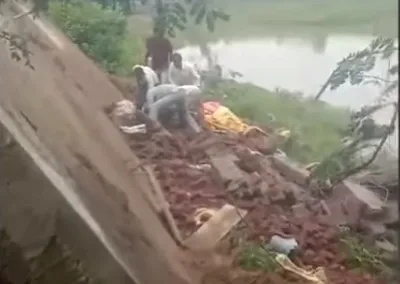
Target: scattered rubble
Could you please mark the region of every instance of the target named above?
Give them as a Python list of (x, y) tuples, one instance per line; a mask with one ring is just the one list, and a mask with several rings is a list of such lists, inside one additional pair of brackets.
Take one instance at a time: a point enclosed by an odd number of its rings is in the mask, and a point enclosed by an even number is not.
[[(216, 210), (234, 206), (247, 213), (245, 217), (231, 216), (230, 229), (242, 218), (248, 228), (246, 239), (263, 245), (274, 235), (296, 238), (298, 245), (295, 263), (305, 267), (324, 267), (329, 284), (381, 283), (370, 275), (360, 272), (349, 271), (347, 267), (346, 256), (341, 248), (339, 225), (351, 227), (358, 230), (375, 228), (376, 232), (371, 234), (382, 235), (387, 230), (380, 221), (385, 218), (385, 205), (379, 198), (364, 187), (360, 191), (360, 186), (348, 180), (337, 186), (325, 200), (312, 197), (312, 190), (306, 187), (309, 173), (307, 169), (290, 162), (281, 155), (275, 155), (276, 144), (267, 142), (265, 136), (261, 139), (239, 135), (206, 131), (194, 136), (189, 136), (179, 133), (170, 134), (166, 132), (161, 132), (147, 123), (147, 133), (125, 135), (131, 148), (143, 162), (154, 166), (156, 176), (159, 181), (173, 217), (188, 247), (200, 247), (209, 249), (216, 245), (211, 240), (203, 241), (206, 237), (202, 236), (202, 241), (193, 241), (198, 233), (200, 235), (219, 218)], [(195, 217), (199, 209), (211, 209), (208, 222), (199, 222)], [(222, 225), (214, 240), (219, 241), (227, 232), (227, 228)], [(263, 141), (262, 148), (253, 141)], [(139, 119), (132, 125), (145, 123)], [(292, 278), (284, 272), (281, 277)]]

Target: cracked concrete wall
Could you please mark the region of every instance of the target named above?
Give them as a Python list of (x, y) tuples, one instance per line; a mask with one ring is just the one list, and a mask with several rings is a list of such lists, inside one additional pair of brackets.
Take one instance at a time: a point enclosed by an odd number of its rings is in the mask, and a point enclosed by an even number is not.
[[(128, 284), (133, 283), (130, 277), (121, 267), (80, 217), (51, 183), (20, 145), (14, 141), (6, 146), (0, 147), (0, 221), (10, 237), (22, 250), (24, 257), (28, 260), (39, 256), (48, 245), (53, 236), (57, 236), (62, 243), (67, 246), (74, 256), (83, 262), (83, 266), (89, 277), (97, 280), (101, 283), (115, 283)], [(4, 129), (0, 124), (0, 129), (5, 133)]]
[[(20, 19), (12, 26), (14, 31), (30, 40), (28, 47), (33, 55), (32, 60), (35, 70), (31, 70), (22, 64), (18, 64), (8, 56), (0, 56), (0, 84), (2, 91), (0, 95), (0, 120), (43, 172), (62, 196), (70, 205), (129, 276), (139, 284), (173, 283), (178, 284), (191, 282), (186, 269), (182, 264), (180, 258), (180, 251), (149, 204), (144, 193), (148, 188), (146, 176), (140, 168), (140, 162), (131, 151), (119, 132), (106, 117), (102, 109), (122, 96), (103, 72), (87, 58), (64, 36), (44, 19), (34, 20), (28, 16)], [(0, 43), (0, 53), (4, 55), (8, 53), (6, 45)], [(19, 13), (28, 10), (17, 4), (14, 8)]]

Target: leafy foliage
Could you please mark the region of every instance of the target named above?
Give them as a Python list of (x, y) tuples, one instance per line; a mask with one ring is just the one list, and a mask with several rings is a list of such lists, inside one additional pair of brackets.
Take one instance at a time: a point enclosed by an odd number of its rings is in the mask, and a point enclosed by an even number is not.
[[(120, 7), (126, 8), (125, 6), (132, 7), (133, 3), (148, 4), (148, 0), (122, 1), (124, 0), (106, 1), (80, 1), (75, 0), (64, 2), (51, 2), (49, 9), (50, 14), (56, 24), (66, 32), (70, 37), (86, 54), (92, 58), (106, 70), (111, 73), (116, 73), (126, 75), (129, 71), (132, 65), (141, 62), (141, 58), (143, 54), (144, 45), (141, 39), (135, 39), (134, 36), (128, 36), (126, 25), (126, 18)], [(153, 23), (156, 33), (165, 34), (175, 38), (177, 30), (183, 30), (187, 27), (189, 17), (193, 17), (199, 25), (205, 18), (211, 31), (215, 28), (215, 20), (222, 19), (228, 20), (229, 16), (225, 14), (221, 11), (209, 8), (203, 0), (189, 1), (183, 3), (179, 1), (168, 1), (156, 0), (153, 8), (154, 12)]]
[(64, 30), (74, 43), (76, 43), (88, 56), (92, 58), (106, 70), (111, 73), (115, 73), (121, 62), (121, 57), (122, 45), (126, 35), (126, 20), (120, 12), (108, 9), (104, 9), (98, 4), (83, 1), (79, 2), (74, 2), (64, 3), (56, 2), (50, 3), (49, 11), (52, 18), (59, 27)]
[(358, 238), (353, 235), (346, 234), (341, 238), (341, 242), (345, 251), (347, 255), (347, 263), (349, 267), (355, 269), (360, 268), (365, 271), (374, 274), (379, 274), (384, 270), (385, 266), (381, 259), (382, 259), (381, 253), (376, 249), (370, 248), (366, 248), (365, 244), (361, 242)]
[(328, 88), (334, 90), (347, 82), (353, 85), (365, 84), (372, 83), (380, 85), (386, 83), (384, 94), (387, 94), (394, 90), (398, 85), (398, 79), (394, 80), (392, 77), (398, 75), (398, 65), (394, 65), (388, 70), (389, 78), (385, 79), (368, 74), (368, 72), (372, 71), (376, 64), (377, 59), (389, 60), (394, 53), (398, 51), (398, 47), (395, 44), (395, 40), (391, 38), (385, 38), (379, 37), (371, 42), (367, 48), (350, 54), (344, 59), (337, 63), (337, 67), (333, 71), (326, 82), (318, 93), (315, 99), (319, 99), (326, 90)]
[[(352, 116), (352, 120), (349, 126), (347, 141), (343, 146), (321, 162), (312, 172), (312, 177), (317, 179), (317, 181), (323, 181), (330, 180), (332, 186), (355, 174), (368, 167), (375, 159), (385, 143), (388, 137), (394, 132), (396, 119), (398, 116), (398, 107), (397, 103), (386, 103), (363, 108)], [(378, 125), (371, 117), (375, 112), (389, 106), (393, 106), (394, 110), (391, 121), (389, 125)], [(370, 156), (366, 158), (363, 157), (369, 152), (371, 152)]]
[[(376, 105), (362, 108), (359, 112), (353, 114), (352, 119), (347, 132), (346, 143), (339, 149), (323, 160), (314, 170), (312, 174), (319, 181), (331, 180), (334, 184), (352, 175), (357, 173), (370, 165), (382, 148), (389, 135), (393, 133), (398, 111), (397, 104), (382, 104), (387, 98), (398, 86), (398, 65), (391, 66), (389, 65), (386, 78), (382, 78), (378, 76), (368, 74), (375, 67), (377, 60), (387, 60), (390, 64), (390, 59), (399, 48), (395, 45), (395, 40), (390, 38), (377, 38), (371, 42), (367, 48), (357, 52), (351, 53), (345, 58), (339, 62), (315, 98), (317, 100), (320, 98), (327, 88), (334, 90), (348, 81), (351, 85), (368, 84), (372, 83), (384, 87), (379, 99), (380, 102)], [(390, 125), (377, 125), (372, 118), (372, 114), (378, 110), (391, 105), (394, 105), (394, 113)], [(363, 156), (368, 152), (372, 152), (371, 156), (364, 161)]]
[(238, 256), (237, 260), (239, 264), (243, 269), (248, 270), (257, 270), (261, 269), (267, 272), (271, 272), (276, 270), (279, 264), (275, 260), (275, 256), (276, 254), (269, 250), (260, 246), (255, 244), (250, 243), (243, 246)]
[[(221, 10), (210, 7), (206, 0), (165, 1), (161, 0), (156, 0), (152, 1), (146, 0), (90, 0), (104, 8), (115, 10), (120, 10), (125, 14), (133, 14), (137, 5), (141, 5), (151, 9), (150, 10), (153, 14), (153, 20), (154, 28), (160, 33), (164, 35), (166, 34), (175, 38), (177, 30), (183, 31), (186, 28), (189, 18), (192, 18), (195, 24), (199, 25), (205, 22), (208, 30), (212, 32), (215, 30), (215, 24), (217, 20), (229, 21), (230, 16)], [(47, 1), (45, 0), (37, 0), (40, 1)]]
[(114, 10), (122, 9), (123, 13), (128, 15), (134, 13), (136, 7), (138, 3), (143, 4), (145, 4), (146, 0), (91, 0), (94, 2), (99, 4), (104, 8), (108, 8)]
[(221, 10), (212, 8), (208, 5), (205, 0), (186, 0), (182, 3), (181, 1), (169, 2), (165, 2), (161, 0), (156, 0), (155, 8), (154, 27), (162, 34), (167, 34), (172, 37), (176, 37), (176, 30), (183, 31), (186, 27), (188, 22), (188, 18), (191, 17), (196, 25), (200, 25), (205, 22), (208, 30), (212, 32), (215, 30), (215, 24), (217, 20), (229, 21), (230, 16)]

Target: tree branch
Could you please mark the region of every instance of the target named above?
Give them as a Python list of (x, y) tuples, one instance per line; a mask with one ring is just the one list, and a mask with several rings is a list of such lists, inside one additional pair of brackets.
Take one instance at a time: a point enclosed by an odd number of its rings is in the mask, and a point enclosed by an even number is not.
[(372, 79), (383, 82), (387, 84), (393, 83), (394, 81), (395, 80), (391, 80), (387, 78), (382, 78), (378, 76), (374, 75), (363, 75), (363, 77), (368, 79)]
[[(384, 137), (382, 138), (375, 151), (372, 155), (371, 158), (361, 165), (347, 171), (338, 175), (338, 177), (332, 182), (332, 186), (329, 188), (332, 188), (337, 184), (349, 177), (368, 167), (376, 158), (379, 153), (383, 147), (391, 133), (390, 131), (387, 131)], [(398, 116), (398, 107), (397, 103), (391, 103), (387, 105), (391, 105), (394, 107), (394, 111), (389, 125), (389, 129), (393, 129), (395, 126), (396, 120)]]

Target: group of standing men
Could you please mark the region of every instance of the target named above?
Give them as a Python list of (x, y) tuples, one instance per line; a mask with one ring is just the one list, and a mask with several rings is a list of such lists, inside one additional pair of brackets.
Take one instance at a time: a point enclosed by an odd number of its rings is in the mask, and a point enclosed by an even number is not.
[(200, 107), (200, 76), (194, 66), (187, 62), (183, 61), (181, 54), (173, 52), (173, 48), (171, 42), (155, 29), (153, 36), (148, 39), (146, 44), (147, 50), (145, 58), (146, 65), (134, 65), (133, 70), (137, 85), (136, 98), (136, 107), (148, 113), (151, 118), (164, 124), (168, 120), (177, 115), (181, 127), (189, 126), (196, 132), (200, 131), (200, 128), (190, 111), (192, 107), (196, 108)]

